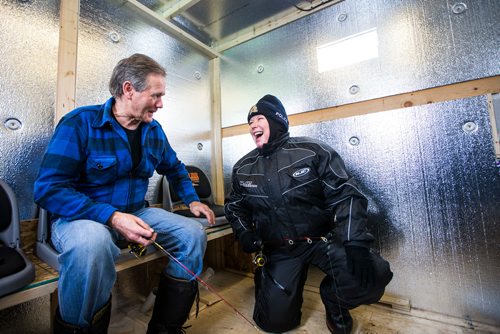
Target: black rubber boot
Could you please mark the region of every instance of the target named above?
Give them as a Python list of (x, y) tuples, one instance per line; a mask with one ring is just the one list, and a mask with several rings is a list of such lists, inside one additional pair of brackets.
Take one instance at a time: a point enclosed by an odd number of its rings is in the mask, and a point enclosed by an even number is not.
[(111, 296), (107, 303), (100, 309), (96, 313), (93, 317), (91, 323), (90, 327), (81, 327), (67, 323), (62, 319), (58, 309), (57, 308), (54, 323), (54, 334), (107, 334), (111, 315)]
[(348, 310), (341, 307), (340, 311), (336, 310), (333, 312), (327, 310), (326, 315), (326, 320), (327, 326), (331, 333), (338, 334), (347, 334), (351, 333), (353, 326), (353, 320)]
[(148, 326), (147, 334), (170, 334), (185, 333), (185, 329), (182, 327), (188, 318), (192, 306), (195, 299), (198, 295), (198, 285), (196, 280), (188, 281), (171, 277), (162, 273), (161, 275), (152, 316)]

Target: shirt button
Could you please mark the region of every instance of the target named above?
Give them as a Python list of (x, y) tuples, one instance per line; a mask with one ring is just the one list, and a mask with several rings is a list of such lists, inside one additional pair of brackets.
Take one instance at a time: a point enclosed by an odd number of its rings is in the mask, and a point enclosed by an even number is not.
[(266, 180), (269, 182), (272, 180), (269, 178)]

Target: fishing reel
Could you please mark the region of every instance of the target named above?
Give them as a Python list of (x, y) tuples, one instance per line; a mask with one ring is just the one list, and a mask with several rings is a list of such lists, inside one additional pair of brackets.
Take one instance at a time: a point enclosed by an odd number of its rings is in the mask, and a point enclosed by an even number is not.
[(255, 256), (252, 261), (257, 267), (263, 267), (267, 262), (267, 257), (261, 252), (263, 251), (259, 251)]
[(139, 244), (135, 243), (128, 243), (129, 253), (134, 255), (137, 259), (138, 258), (145, 256), (147, 252), (147, 248)]

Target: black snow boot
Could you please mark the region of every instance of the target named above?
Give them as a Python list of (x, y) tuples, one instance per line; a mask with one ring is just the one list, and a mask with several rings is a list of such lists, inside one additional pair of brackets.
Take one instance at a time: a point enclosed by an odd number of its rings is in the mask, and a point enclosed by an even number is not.
[(147, 334), (172, 334), (185, 333), (185, 328), (182, 327), (188, 318), (192, 306), (195, 299), (198, 295), (198, 285), (196, 280), (189, 281), (181, 279), (177, 279), (162, 273), (161, 275), (152, 316), (148, 326)]
[(326, 315), (326, 320), (327, 326), (331, 333), (338, 334), (347, 334), (351, 333), (353, 326), (353, 320), (348, 310), (344, 308), (340, 308), (340, 311), (336, 310), (333, 312), (327, 310)]
[(100, 309), (95, 313), (92, 319), (90, 327), (81, 327), (67, 323), (62, 319), (58, 307), (54, 320), (54, 334), (107, 334), (111, 315), (111, 296), (107, 303)]

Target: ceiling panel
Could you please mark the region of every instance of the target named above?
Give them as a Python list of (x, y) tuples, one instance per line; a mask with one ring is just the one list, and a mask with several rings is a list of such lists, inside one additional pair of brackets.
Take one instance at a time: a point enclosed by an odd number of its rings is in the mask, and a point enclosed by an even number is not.
[(284, 25), (290, 21), (288, 17), (292, 16), (296, 19), (343, 0), (219, 0), (215, 1), (211, 0), (139, 0), (138, 2), (160, 15), (205, 44), (211, 46), (216, 46), (222, 42), (227, 43), (246, 34), (250, 31), (259, 31), (266, 32), (261, 28), (265, 26), (274, 28), (278, 27), (281, 19)]

